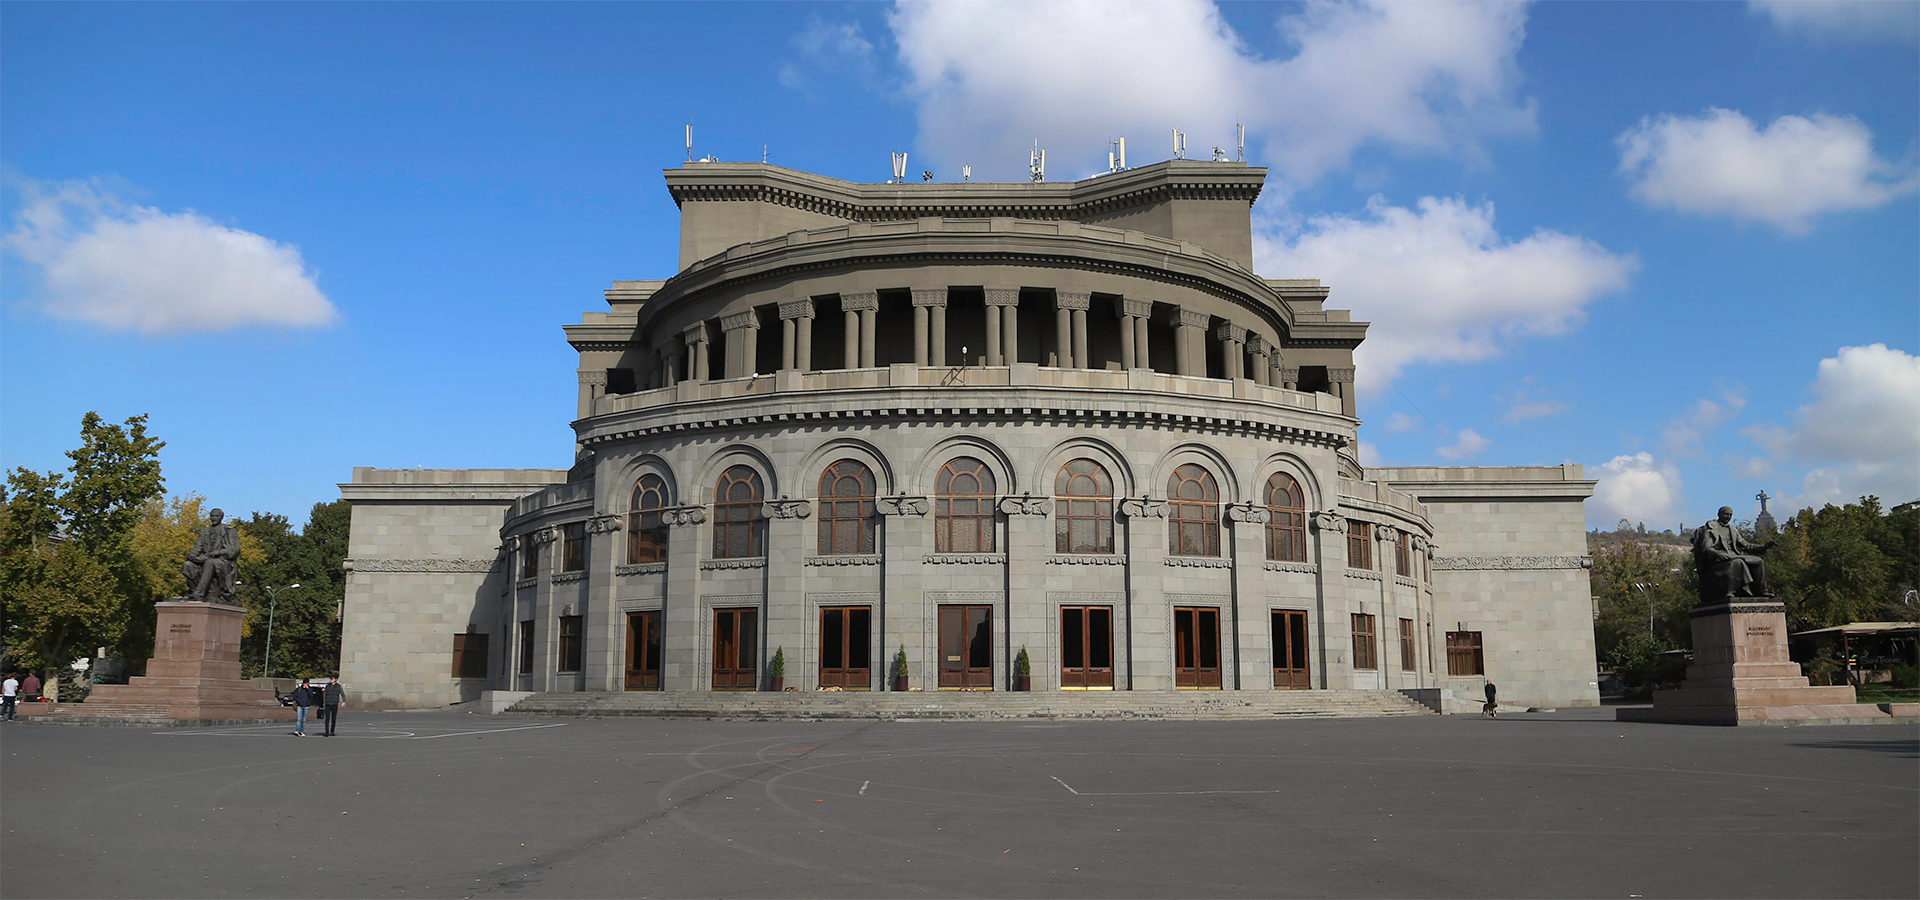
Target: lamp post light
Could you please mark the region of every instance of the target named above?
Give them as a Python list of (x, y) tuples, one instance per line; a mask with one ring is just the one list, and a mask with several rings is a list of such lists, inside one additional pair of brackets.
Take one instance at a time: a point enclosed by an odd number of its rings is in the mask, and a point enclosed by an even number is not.
[(270, 599), (270, 613), (265, 652), (263, 660), (263, 677), (271, 678), (271, 641), (275, 608), (277, 604), (277, 593), (281, 591), (300, 587), (300, 583), (294, 583), (277, 590), (271, 587), (266, 588)]
[(1633, 583), (1633, 586), (1639, 590), (1647, 600), (1649, 608), (1649, 634), (1651, 638), (1654, 634), (1655, 622), (1655, 611), (1654, 600), (1648, 590), (1652, 585), (1641, 583)]

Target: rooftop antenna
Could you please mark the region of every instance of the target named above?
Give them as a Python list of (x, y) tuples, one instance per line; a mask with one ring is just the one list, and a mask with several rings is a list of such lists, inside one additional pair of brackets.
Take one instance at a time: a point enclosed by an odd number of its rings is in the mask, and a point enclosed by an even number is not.
[(1212, 160), (1216, 162), (1223, 162), (1227, 161), (1227, 152), (1222, 148), (1215, 145), (1212, 149)]
[(933, 172), (930, 170), (924, 170), (922, 174), (923, 182), (930, 182), (933, 178)]
[(693, 126), (689, 123), (685, 128), (685, 141), (687, 153), (687, 162), (693, 161)]
[(1030, 152), (1030, 181), (1035, 182), (1043, 182), (1045, 175), (1045, 163), (1046, 151), (1037, 147), (1037, 138), (1034, 147)]
[(1244, 124), (1236, 124), (1238, 150), (1236, 161), (1244, 162), (1245, 156), (1246, 131)]
[(899, 183), (904, 181), (906, 174), (908, 154), (904, 152), (890, 154), (892, 161), (892, 178), (891, 183)]
[(763, 141), (763, 156), (762, 160), (763, 164), (767, 164), (769, 155), (768, 150), (768, 144)]
[(1124, 137), (1109, 141), (1110, 148), (1109, 157), (1109, 173), (1116, 173), (1127, 169)]
[(971, 171), (971, 167), (969, 163), (962, 166), (963, 180), (970, 181)]
[(1175, 159), (1185, 159), (1186, 143), (1186, 135), (1175, 127), (1172, 131), (1172, 137), (1174, 156)]

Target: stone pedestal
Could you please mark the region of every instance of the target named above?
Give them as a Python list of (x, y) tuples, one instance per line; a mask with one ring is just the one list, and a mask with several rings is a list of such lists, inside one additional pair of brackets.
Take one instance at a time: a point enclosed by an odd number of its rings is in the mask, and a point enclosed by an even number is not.
[(133, 677), (127, 685), (96, 684), (84, 704), (67, 704), (48, 714), (49, 719), (112, 721), (145, 724), (217, 724), (293, 720), (294, 710), (280, 705), (271, 687), (241, 677), (239, 653), (244, 611), (241, 607), (185, 601), (158, 602), (154, 656), (148, 662), (146, 675)]
[(1904, 705), (1859, 704), (1852, 686), (1813, 687), (1788, 655), (1785, 606), (1771, 597), (1694, 608), (1691, 623), (1695, 659), (1679, 689), (1655, 691), (1652, 706), (1617, 709), (1616, 720), (1711, 725), (1860, 724), (1875, 722), (1920, 723)]

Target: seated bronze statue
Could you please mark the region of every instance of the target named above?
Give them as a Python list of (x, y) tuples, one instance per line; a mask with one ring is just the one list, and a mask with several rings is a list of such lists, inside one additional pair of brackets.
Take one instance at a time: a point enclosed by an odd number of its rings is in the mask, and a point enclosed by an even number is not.
[(1732, 525), (1733, 511), (1731, 507), (1720, 507), (1716, 521), (1706, 523), (1692, 534), (1693, 554), (1699, 577), (1700, 605), (1724, 603), (1743, 598), (1771, 597), (1766, 583), (1765, 564), (1761, 554), (1773, 548), (1777, 542), (1770, 541), (1762, 546), (1744, 540)]
[(211, 511), (208, 526), (200, 534), (183, 567), (189, 590), (186, 600), (232, 604), (236, 588), (237, 558), (240, 553), (240, 541), (234, 526), (223, 523), (224, 512), (217, 508)]

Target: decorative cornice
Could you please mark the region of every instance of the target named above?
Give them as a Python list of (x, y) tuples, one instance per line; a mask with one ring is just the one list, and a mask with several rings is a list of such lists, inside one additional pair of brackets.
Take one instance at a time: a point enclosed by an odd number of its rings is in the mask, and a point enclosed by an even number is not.
[(757, 328), (759, 323), (757, 313), (751, 309), (737, 313), (731, 314), (721, 317), (720, 322), (722, 331), (733, 331), (750, 327)]
[(883, 556), (879, 554), (845, 554), (843, 555), (819, 555), (806, 557), (803, 563), (807, 566), (879, 566), (883, 560)]
[(1310, 563), (1287, 561), (1266, 561), (1263, 566), (1266, 571), (1314, 574), (1318, 572), (1317, 565)]
[(604, 386), (607, 382), (607, 374), (605, 369), (582, 369), (577, 372), (579, 384), (584, 385)]
[(878, 294), (874, 291), (857, 291), (840, 293), (842, 311), (870, 311), (877, 310)]
[(620, 565), (615, 567), (615, 574), (619, 576), (631, 576), (647, 574), (664, 573), (667, 569), (667, 564), (663, 562), (652, 562)]
[(555, 584), (561, 584), (581, 581), (586, 579), (587, 575), (586, 571), (575, 571), (571, 572), (557, 573), (552, 576), (551, 581)]
[(1211, 317), (1207, 312), (1182, 308), (1177, 308), (1174, 312), (1171, 323), (1177, 327), (1185, 327), (1204, 328), (1209, 324)]
[(989, 287), (984, 289), (984, 305), (989, 306), (1017, 307), (1020, 293), (1019, 288), (1003, 288)]
[(1775, 602), (1776, 598), (1764, 598), (1766, 602), (1741, 602), (1737, 600), (1729, 603), (1719, 603), (1694, 607), (1690, 612), (1690, 617), (1694, 618), (1726, 614), (1770, 614), (1779, 613), (1783, 614), (1787, 611), (1784, 604)]
[(521, 578), (515, 582), (515, 589), (519, 590), (537, 587), (538, 581), (538, 577), (532, 578)]
[(623, 517), (612, 514), (599, 514), (587, 520), (587, 529), (589, 533), (599, 534), (614, 533), (622, 530), (623, 522)]
[(1346, 571), (1346, 577), (1367, 580), (1382, 581), (1382, 575), (1378, 572), (1373, 570), (1348, 568)]
[(1123, 499), (1120, 504), (1120, 511), (1129, 518), (1140, 518), (1145, 519), (1166, 517), (1168, 510), (1167, 501), (1144, 496), (1139, 498), (1131, 498)]
[(1051, 515), (1054, 503), (1050, 498), (1034, 497), (1029, 494), (1003, 497), (998, 504), (1001, 512), (1010, 515)]
[(1244, 343), (1248, 332), (1245, 327), (1228, 323), (1224, 323), (1215, 329), (1214, 338), (1219, 341)]
[(813, 300), (809, 297), (780, 303), (778, 307), (778, 315), (781, 320), (804, 318), (815, 318), (816, 312)]
[(1055, 309), (1086, 311), (1090, 308), (1091, 292), (1055, 291)]
[(706, 509), (702, 506), (683, 506), (662, 509), (662, 521), (671, 526), (684, 526), (697, 525), (706, 521)]
[(1251, 502), (1244, 503), (1230, 503), (1226, 505), (1227, 517), (1230, 521), (1259, 524), (1265, 524), (1270, 521), (1271, 513), (1264, 507)]
[(752, 557), (748, 558), (736, 558), (710, 559), (701, 561), (699, 565), (702, 570), (760, 569), (766, 567), (766, 559), (762, 557)]
[(358, 573), (399, 573), (482, 574), (499, 571), (502, 561), (498, 556), (491, 558), (362, 558), (345, 560), (346, 570)]
[(947, 288), (937, 288), (927, 289), (915, 288), (910, 290), (911, 298), (911, 305), (915, 307), (946, 307), (948, 298)]
[(784, 497), (778, 500), (768, 501), (763, 504), (763, 515), (769, 519), (805, 519), (811, 515), (811, 502), (804, 500), (793, 500)]
[(1591, 556), (1568, 555), (1500, 556), (1475, 556), (1436, 557), (1432, 561), (1433, 569), (1440, 571), (1485, 570), (1565, 570), (1591, 568)]
[(1047, 559), (1047, 563), (1051, 565), (1122, 565), (1125, 561), (1125, 557), (1118, 554), (1052, 554)]
[(1151, 315), (1152, 300), (1128, 298), (1123, 297), (1120, 303), (1115, 305), (1116, 315), (1120, 317), (1147, 317)]
[(1419, 582), (1415, 579), (1403, 576), (1395, 575), (1394, 582), (1398, 585), (1406, 587), (1415, 588), (1419, 588)]
[(994, 565), (1005, 564), (1007, 560), (1006, 554), (997, 553), (989, 554), (936, 553), (925, 556), (922, 561), (927, 564), (973, 564)]
[(1217, 557), (1173, 556), (1168, 556), (1163, 559), (1164, 565), (1176, 567), (1225, 568), (1232, 568), (1232, 561)]
[(928, 498), (921, 496), (899, 495), (897, 496), (881, 497), (876, 500), (876, 507), (882, 515), (916, 517), (925, 516), (931, 507)]
[(1329, 381), (1335, 383), (1354, 383), (1355, 369), (1350, 367), (1344, 368), (1329, 367), (1327, 370), (1327, 376)]

